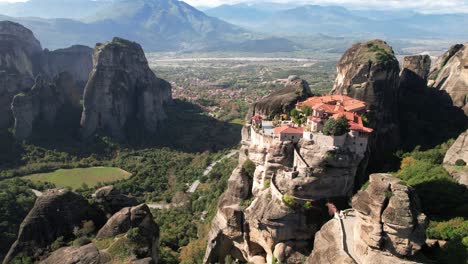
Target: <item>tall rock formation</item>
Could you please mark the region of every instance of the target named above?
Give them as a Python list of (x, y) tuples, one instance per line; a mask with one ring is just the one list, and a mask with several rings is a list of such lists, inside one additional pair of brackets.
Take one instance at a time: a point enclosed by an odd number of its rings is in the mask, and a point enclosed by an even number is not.
[(284, 88), (277, 90), (261, 100), (253, 104), (250, 108), (246, 117), (246, 121), (250, 121), (251, 117), (255, 115), (267, 116), (282, 113), (287, 113), (294, 108), (296, 103), (301, 100), (303, 100), (313, 95), (308, 83), (304, 80), (296, 76), (290, 76)]
[(118, 139), (126, 139), (130, 132), (139, 128), (152, 133), (156, 132), (160, 122), (166, 118), (163, 105), (171, 101), (170, 85), (165, 81), (156, 77), (149, 67), (142, 48), (139, 44), (119, 38), (115, 38), (110, 42), (96, 45), (93, 56), (93, 69), (85, 89), (84, 98), (84, 108), (81, 123), (83, 130), (83, 136), (88, 137), (101, 129)]
[(438, 60), (441, 62), (434, 71), (431, 77), (435, 80), (431, 84), (431, 86), (446, 92), (450, 95), (454, 105), (461, 108), (468, 116), (468, 42), (463, 45), (455, 45)]
[[(116, 213), (109, 214), (107, 220), (105, 214), (110, 211), (103, 211), (93, 203), (89, 203), (83, 196), (65, 189), (55, 189), (44, 192), (42, 196), (38, 197), (34, 206), (22, 223), (17, 240), (12, 246), (3, 263), (16, 263), (17, 258), (28, 257), (33, 261), (46, 264), (53, 264), (57, 263), (70, 264), (78, 263), (83, 264), (128, 263), (138, 263), (145, 264), (158, 263), (159, 255), (159, 230), (147, 205), (143, 204), (130, 207), (125, 207), (114, 204), (112, 208)], [(135, 200), (119, 193), (109, 186), (101, 189), (95, 197), (95, 202), (101, 205), (110, 201), (117, 199), (125, 204), (135, 204)], [(95, 240), (89, 239), (95, 235)], [(74, 246), (68, 246), (71, 242)], [(56, 249), (57, 245), (62, 247)]]
[[(10, 108), (14, 96), (23, 92), (34, 97), (29, 91), (34, 84), (35, 80), (38, 75), (42, 75), (46, 79), (62, 78), (61, 74), (66, 71), (71, 75), (78, 88), (73, 91), (79, 99), (81, 96), (83, 87), (87, 80), (92, 67), (92, 49), (84, 46), (73, 46), (69, 48), (54, 51), (42, 50), (41, 45), (30, 30), (19, 24), (8, 21), (0, 21), (0, 132), (11, 126), (13, 120)], [(40, 99), (34, 98), (23, 98), (21, 104), (27, 108), (28, 100), (38, 101)], [(52, 97), (47, 99), (51, 102), (57, 98)], [(60, 93), (67, 93), (71, 91), (64, 91)]]
[(38, 76), (34, 86), (28, 91), (19, 94), (14, 97), (11, 107), (15, 122), (14, 125), (14, 133), (16, 138), (21, 139), (27, 139), (32, 135), (33, 131), (39, 133), (48, 133), (51, 131), (43, 131), (58, 128), (59, 119), (63, 120), (77, 118), (76, 113), (80, 111), (80, 90), (75, 86), (75, 82), (72, 76), (66, 72), (62, 72), (51, 81), (46, 77)]
[(364, 264), (377, 263), (387, 264), (396, 263), (417, 263), (408, 260), (400, 259), (413, 256), (425, 242), (425, 230), (427, 226), (426, 216), (421, 213), (418, 197), (413, 189), (407, 186), (389, 174), (372, 174), (368, 187), (358, 192), (352, 199), (353, 213), (343, 218), (336, 217), (323, 226), (315, 238), (314, 249), (306, 263), (360, 263)]
[(40, 59), (42, 52), (41, 45), (30, 30), (24, 27), (19, 24), (7, 21), (1, 21), (0, 24), (0, 130), (5, 129), (9, 126), (11, 122), (10, 105), (13, 97), (24, 89), (29, 88), (33, 85), (35, 74), (40, 71)]
[(367, 115), (370, 127), (375, 129), (369, 143), (371, 161), (368, 163), (372, 166), (385, 164), (386, 159), (385, 155), (395, 149), (399, 144), (398, 111), (398, 94), (399, 64), (391, 47), (383, 41), (379, 40), (374, 40), (355, 44), (345, 52), (338, 64), (337, 69), (338, 74), (332, 92), (334, 94), (344, 94), (360, 100), (365, 101), (370, 111)]
[[(350, 196), (354, 186), (354, 179), (359, 164), (364, 157), (364, 152), (359, 153), (352, 150), (353, 143), (343, 136), (343, 146), (329, 146), (325, 139), (303, 140), (297, 143), (289, 141), (281, 141), (266, 134), (260, 130), (248, 124), (242, 131), (242, 146), (240, 151), (239, 164), (230, 177), (227, 191), (219, 198), (218, 211), (212, 223), (204, 263), (223, 262), (227, 255), (242, 261), (256, 263), (272, 263), (274, 258), (283, 263), (301, 263), (311, 251), (314, 234), (326, 217), (325, 200)], [(248, 172), (243, 164), (255, 164), (254, 172)], [(268, 101), (264, 99), (262, 103), (268, 106)], [(276, 97), (271, 97), (275, 103)], [(281, 94), (281, 90), (274, 94)]]
[(450, 98), (445, 91), (438, 90), (427, 86), (428, 80), (428, 73), (430, 69), (430, 58), (426, 55), (404, 57), (403, 68), (400, 75), (399, 88), (399, 123), (400, 127), (401, 147), (410, 150), (419, 145), (425, 148), (433, 147), (446, 141), (450, 138), (456, 137), (468, 127), (468, 118), (461, 109), (454, 106)]

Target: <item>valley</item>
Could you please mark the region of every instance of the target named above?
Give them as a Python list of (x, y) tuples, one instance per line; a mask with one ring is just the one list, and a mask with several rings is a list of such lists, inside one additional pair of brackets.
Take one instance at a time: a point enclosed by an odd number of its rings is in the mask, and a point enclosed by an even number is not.
[[(314, 5), (303, 1), (262, 2), (251, 0), (216, 5), (205, 0), (30, 0), (5, 4), (0, 0), (0, 262), (4, 264), (205, 264), (217, 263), (294, 264), (466, 264), (468, 253), (468, 36), (459, 26), (468, 23), (468, 4), (405, 2), (361, 2)], [(208, 4), (202, 8), (190, 4)]]

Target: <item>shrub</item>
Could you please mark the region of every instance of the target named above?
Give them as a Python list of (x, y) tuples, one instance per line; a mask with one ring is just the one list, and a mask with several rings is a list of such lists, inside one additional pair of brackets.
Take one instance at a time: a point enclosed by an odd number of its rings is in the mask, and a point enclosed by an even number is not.
[(54, 251), (62, 247), (67, 243), (64, 242), (64, 238), (65, 237), (61, 236), (55, 240), (51, 245), (51, 250)]
[(76, 227), (74, 229), (73, 234), (77, 237), (84, 237), (89, 235), (93, 233), (95, 229), (94, 222), (91, 220), (87, 221), (83, 221), (82, 224), (83, 224), (82, 228)]
[(263, 185), (264, 189), (265, 189), (269, 188), (271, 184), (271, 180), (269, 179), (265, 179)]
[(307, 210), (313, 207), (312, 206), (312, 205), (310, 201), (306, 201), (306, 202), (303, 206), (303, 208)]
[(136, 243), (140, 241), (141, 239), (140, 233), (140, 229), (137, 227), (133, 228), (132, 228), (127, 231), (126, 236), (129, 240)]
[(312, 109), (308, 106), (302, 106), (301, 109), (302, 113), (306, 116), (311, 116), (312, 114)]
[(256, 166), (251, 160), (247, 159), (242, 166), (242, 169), (246, 175), (250, 177), (251, 178), (253, 178), (256, 167)]
[(430, 238), (448, 240), (452, 240), (456, 239), (461, 240), (468, 237), (468, 221), (461, 217), (457, 217), (449, 220), (441, 222), (431, 221), (429, 226), (426, 232), (428, 237)]
[(457, 161), (456, 159), (455, 165), (458, 166), (466, 166), (467, 164), (464, 160), (460, 159), (458, 159)]
[(342, 116), (336, 120), (333, 118), (331, 118), (325, 122), (323, 129), (323, 133), (324, 135), (333, 136), (339, 136), (343, 135), (348, 132), (349, 132), (350, 126), (348, 121), (346, 117)]
[(73, 246), (76, 247), (80, 247), (85, 245), (91, 243), (91, 240), (87, 237), (80, 237), (76, 239), (73, 242)]
[(287, 206), (291, 208), (295, 206), (296, 205), (296, 201), (295, 201), (294, 197), (290, 196), (292, 195), (285, 194), (283, 197), (283, 201)]

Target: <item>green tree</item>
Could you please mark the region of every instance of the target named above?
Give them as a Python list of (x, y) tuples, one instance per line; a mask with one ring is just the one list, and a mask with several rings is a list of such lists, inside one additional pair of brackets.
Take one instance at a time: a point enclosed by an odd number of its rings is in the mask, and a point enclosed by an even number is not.
[(307, 117), (307, 116), (311, 116), (313, 112), (312, 110), (313, 109), (308, 106), (302, 106), (301, 109), (302, 113)]
[(251, 160), (247, 159), (244, 163), (242, 167), (243, 171), (251, 178), (253, 178), (256, 167), (256, 166)]
[(323, 134), (330, 136), (339, 136), (343, 135), (348, 132), (349, 132), (350, 126), (348, 121), (346, 117), (345, 116), (341, 116), (341, 117), (337, 119), (331, 118), (325, 122), (323, 129)]

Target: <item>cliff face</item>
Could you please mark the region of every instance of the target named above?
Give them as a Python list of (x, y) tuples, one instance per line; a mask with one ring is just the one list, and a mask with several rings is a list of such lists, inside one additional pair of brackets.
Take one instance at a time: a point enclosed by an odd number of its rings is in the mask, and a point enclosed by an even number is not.
[[(82, 93), (82, 88), (86, 82), (92, 67), (91, 49), (84, 46), (75, 46), (68, 48), (54, 51), (42, 50), (41, 45), (30, 30), (19, 24), (7, 21), (1, 21), (0, 27), (0, 130), (5, 130), (11, 125), (12, 117), (10, 108), (14, 96), (23, 92), (28, 96), (16, 99), (16, 113), (19, 118), (31, 123), (23, 125), (28, 127), (24, 133), (20, 132), (20, 138), (23, 139), (30, 135), (32, 127), (32, 115), (42, 115), (33, 110), (41, 108), (37, 102), (47, 100), (52, 104), (51, 109), (62, 102), (62, 98), (44, 98), (52, 93), (44, 91), (51, 89), (39, 88), (41, 86), (52, 86), (43, 84), (51, 81), (44, 81), (34, 84), (36, 77), (39, 75), (43, 76), (42, 80), (51, 79), (57, 79), (64, 80), (62, 73), (67, 72), (72, 76), (75, 88), (68, 90), (69, 86), (56, 85), (57, 89), (65, 88), (65, 91), (54, 91), (61, 94), (74, 93), (73, 97), (78, 99), (78, 103)], [(36, 88), (36, 92), (30, 91), (33, 84)], [(46, 121), (53, 119), (53, 115), (49, 115), (50, 119), (46, 116)], [(33, 98), (38, 96), (42, 98)], [(43, 108), (46, 107), (43, 103)]]
[(86, 138), (99, 130), (103, 130), (120, 140), (126, 138), (127, 132), (140, 127), (149, 132), (154, 133), (157, 129), (160, 122), (166, 118), (163, 104), (171, 101), (170, 90), (170, 84), (156, 77), (149, 67), (143, 51), (139, 44), (115, 37), (111, 42), (96, 45), (93, 56), (93, 69), (85, 89), (84, 98), (84, 108), (81, 123), (83, 130), (83, 134)]
[[(35, 261), (46, 264), (58, 263), (71, 264), (75, 263), (88, 264), (99, 264), (120, 262), (131, 263), (158, 263), (159, 255), (159, 230), (153, 219), (150, 209), (145, 205), (137, 205), (134, 199), (116, 192), (109, 186), (99, 190), (94, 194), (96, 204), (101, 205), (113, 203), (113, 210), (118, 210), (106, 218), (105, 214), (108, 207), (104, 206), (104, 211), (96, 205), (91, 205), (85, 198), (78, 194), (64, 189), (47, 190), (38, 198), (34, 206), (22, 223), (17, 240), (12, 246), (3, 263), (11, 263), (16, 257), (29, 256)], [(61, 237), (65, 241), (81, 241), (78, 246), (64, 246), (58, 249), (51, 247), (52, 243)], [(96, 235), (96, 240), (85, 239), (89, 234), (82, 238), (76, 230), (84, 226), (86, 222), (92, 223), (91, 228), (88, 223), (86, 231)], [(124, 202), (120, 207), (114, 203), (116, 199)], [(108, 243), (99, 245), (97, 242), (109, 239)]]
[[(58, 122), (59, 117), (80, 109), (80, 94), (79, 89), (75, 87), (75, 82), (70, 74), (63, 72), (51, 81), (47, 77), (37, 76), (35, 84), (30, 90), (15, 96), (13, 100), (11, 108), (15, 122), (14, 125), (14, 135), (19, 139), (25, 139), (30, 137), (33, 132), (43, 132), (40, 127), (54, 128)], [(63, 117), (64, 118), (73, 118), (73, 116)]]
[(450, 138), (456, 137), (467, 128), (468, 122), (468, 118), (461, 109), (453, 105), (452, 101), (449, 95), (444, 91), (432, 88), (427, 86), (428, 80), (427, 74), (430, 66), (430, 58), (427, 56), (409, 56), (404, 58), (403, 69), (400, 75), (399, 88), (399, 122), (402, 147), (408, 149), (412, 149), (417, 145), (425, 147), (432, 147), (446, 141)]
[(66, 72), (70, 73), (77, 82), (79, 87), (83, 88), (87, 81), (90, 73), (93, 67), (92, 60), (93, 49), (89, 47), (80, 45), (75, 45), (68, 48), (60, 49), (51, 51), (47, 50), (44, 51), (46, 61), (45, 66), (49, 76), (56, 76), (62, 72)]
[(435, 79), (431, 85), (439, 90), (446, 91), (450, 96), (454, 105), (461, 108), (468, 116), (468, 43), (461, 45), (457, 45), (453, 47), (438, 60), (442, 62), (433, 75)]
[(0, 111), (0, 129), (4, 129), (8, 127), (11, 120), (10, 107), (12, 97), (26, 88), (30, 88), (34, 82), (34, 77), (40, 70), (40, 57), (42, 50), (41, 45), (30, 30), (16, 23), (3, 20), (0, 24)]
[[(341, 147), (333, 147), (317, 142), (301, 140), (297, 145), (289, 141), (281, 141), (262, 134), (249, 126), (243, 128), (241, 153), (239, 160), (240, 165), (234, 171), (229, 180), (228, 188), (219, 201), (217, 214), (212, 223), (204, 263), (224, 262), (225, 256), (230, 255), (239, 260), (255, 263), (272, 263), (274, 258), (283, 263), (301, 263), (311, 251), (314, 235), (327, 213), (324, 207), (324, 199), (349, 196), (354, 186), (354, 178), (358, 165), (365, 155), (352, 152), (346, 143)], [(246, 161), (255, 164), (253, 175), (248, 175), (242, 166)]]
[(245, 120), (249, 121), (255, 115), (267, 116), (282, 113), (288, 113), (294, 108), (296, 103), (301, 100), (304, 100), (309, 97), (313, 95), (307, 82), (304, 80), (296, 76), (290, 76), (284, 88), (277, 90), (261, 100), (255, 103), (251, 106)]
[[(331, 220), (320, 229), (315, 238), (315, 248), (306, 263), (383, 263), (416, 263), (411, 261), (401, 259), (401, 257), (410, 257), (420, 250), (425, 241), (425, 229), (427, 225), (426, 216), (420, 212), (419, 201), (414, 191), (389, 174), (372, 174), (368, 187), (358, 192), (352, 199), (353, 212), (341, 219), (337, 218)], [(338, 258), (341, 262), (336, 262)]]
[(394, 55), (392, 48), (384, 42), (380, 40), (374, 40), (355, 44), (345, 52), (338, 64), (337, 69), (338, 74), (332, 92), (334, 94), (344, 94), (360, 100), (365, 101), (370, 111), (368, 114), (369, 126), (375, 130), (369, 142), (372, 160), (369, 164), (382, 164), (384, 158), (382, 154), (394, 149), (399, 144), (398, 121), (398, 94), (399, 64)]

